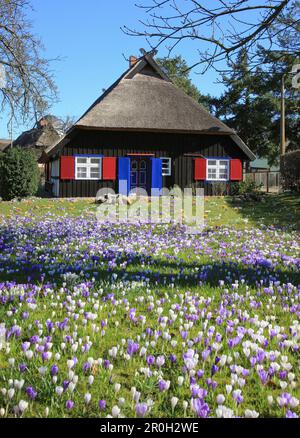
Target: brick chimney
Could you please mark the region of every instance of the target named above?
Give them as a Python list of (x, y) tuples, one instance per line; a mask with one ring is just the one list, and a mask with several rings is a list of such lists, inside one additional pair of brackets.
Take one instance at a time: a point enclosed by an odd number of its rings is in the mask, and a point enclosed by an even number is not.
[(130, 68), (134, 66), (138, 61), (138, 58), (137, 57), (132, 55), (132, 56), (129, 57), (129, 66)]

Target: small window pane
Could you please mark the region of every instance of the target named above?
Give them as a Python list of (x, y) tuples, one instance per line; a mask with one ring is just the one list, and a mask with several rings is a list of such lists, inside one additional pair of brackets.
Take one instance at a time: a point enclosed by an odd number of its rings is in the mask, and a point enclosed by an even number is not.
[(227, 167), (227, 163), (229, 162), (225, 161), (221, 161), (223, 160), (219, 161), (219, 166), (221, 167), (225, 167), (223, 166)]
[(91, 164), (95, 164), (99, 165), (99, 163), (100, 159), (98, 158), (91, 158), (90, 160)]
[(99, 170), (97, 169), (91, 169), (91, 170), (90, 174), (91, 178), (97, 178), (97, 180), (100, 176), (99, 175)]
[(78, 169), (77, 167), (77, 177), (82, 178), (87, 178), (87, 173), (86, 168), (79, 167)]
[(208, 166), (216, 166), (217, 162), (216, 160), (208, 160)]
[(132, 185), (136, 185), (137, 181), (137, 176), (136, 172), (133, 172), (131, 175), (131, 183)]
[(80, 164), (86, 164), (87, 162), (87, 158), (83, 158), (79, 157), (77, 159), (77, 163)]
[(144, 171), (143, 171), (141, 172), (140, 173), (140, 184), (143, 185), (146, 183), (146, 175)]
[(146, 164), (145, 160), (142, 160), (140, 163), (140, 169), (146, 169)]

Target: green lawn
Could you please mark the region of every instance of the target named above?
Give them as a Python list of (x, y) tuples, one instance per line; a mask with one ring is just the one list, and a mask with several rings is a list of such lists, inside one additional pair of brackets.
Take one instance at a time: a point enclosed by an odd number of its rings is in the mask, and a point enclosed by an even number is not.
[[(258, 414), (262, 417), (282, 417), (300, 413), (299, 357), (300, 345), (300, 273), (299, 266), (300, 195), (267, 195), (265, 203), (233, 203), (231, 198), (214, 197), (205, 199), (205, 217), (207, 229), (195, 236), (186, 233), (184, 227), (164, 225), (95, 224), (96, 206), (93, 199), (64, 200), (40, 199), (0, 203), (0, 324), (5, 323), (7, 339), (0, 351), (0, 414), (6, 417), (108, 417), (117, 405), (123, 417), (134, 417), (139, 404), (133, 397), (134, 390), (140, 393), (139, 400), (147, 410), (145, 417), (246, 416)], [(203, 398), (210, 412), (197, 412), (190, 406), (199, 387), (207, 392)], [(282, 396), (288, 393), (293, 399), (289, 405), (280, 406)], [(218, 406), (217, 395), (224, 395), (224, 410)], [(15, 409), (22, 402), (28, 405), (22, 414)], [(104, 399), (107, 403), (105, 410), (99, 410), (98, 401)], [(179, 401), (172, 410), (171, 401), (174, 396)], [(195, 353), (195, 360), (188, 362), (188, 358)], [(273, 374), (272, 366), (281, 369)], [(243, 398), (237, 401), (238, 390)], [(84, 397), (92, 397), (88, 404)]]
[[(274, 194), (266, 196), (264, 203), (254, 202), (233, 202), (232, 198), (228, 197), (209, 197), (205, 198), (205, 222), (208, 227), (223, 226), (233, 226), (238, 229), (250, 226), (256, 226), (269, 225), (277, 227), (290, 227), (293, 229), (300, 229), (300, 195), (288, 194)], [(34, 198), (17, 202), (0, 202), (0, 215), (4, 215), (4, 217), (16, 216), (41, 217), (50, 213), (56, 216), (79, 216), (87, 214), (95, 214), (97, 207), (94, 202), (94, 198), (62, 199), (50, 199)]]

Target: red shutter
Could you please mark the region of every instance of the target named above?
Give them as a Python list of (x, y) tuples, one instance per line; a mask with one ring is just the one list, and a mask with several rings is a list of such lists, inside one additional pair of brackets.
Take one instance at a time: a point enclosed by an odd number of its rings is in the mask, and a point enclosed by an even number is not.
[(75, 179), (75, 157), (71, 156), (61, 156), (60, 161), (60, 179), (63, 180), (71, 180)]
[(103, 162), (103, 166), (102, 179), (105, 180), (116, 180), (116, 157), (104, 157), (102, 161)]
[(206, 180), (206, 159), (204, 158), (195, 158), (194, 161), (194, 177), (195, 181), (202, 180)]
[(230, 162), (230, 180), (235, 181), (242, 181), (243, 177), (243, 173), (242, 162), (240, 159), (232, 159)]

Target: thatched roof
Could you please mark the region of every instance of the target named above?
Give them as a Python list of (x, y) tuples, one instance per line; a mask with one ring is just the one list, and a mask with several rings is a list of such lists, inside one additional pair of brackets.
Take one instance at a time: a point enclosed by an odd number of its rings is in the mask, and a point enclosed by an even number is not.
[(212, 115), (203, 107), (181, 89), (174, 85), (168, 77), (149, 54), (144, 54), (135, 65), (129, 68), (114, 84), (99, 97), (67, 133), (65, 137), (45, 150), (44, 155), (50, 156), (54, 153), (68, 141), (69, 134), (75, 129), (143, 131), (157, 132), (184, 133), (226, 135), (230, 136), (235, 142), (251, 160), (255, 159), (254, 155), (234, 131)]
[(10, 145), (11, 141), (6, 139), (0, 139), (0, 152), (3, 151)]
[(53, 127), (51, 122), (46, 118), (42, 118), (33, 129), (24, 132), (14, 141), (13, 145), (36, 150), (37, 156), (40, 157), (42, 153), (45, 149), (61, 139), (61, 134)]
[(128, 130), (147, 130), (164, 132), (217, 133), (234, 133), (231, 129), (214, 117), (205, 109), (183, 91), (172, 83), (150, 56), (144, 56), (102, 95), (77, 122), (76, 126), (84, 128)]

